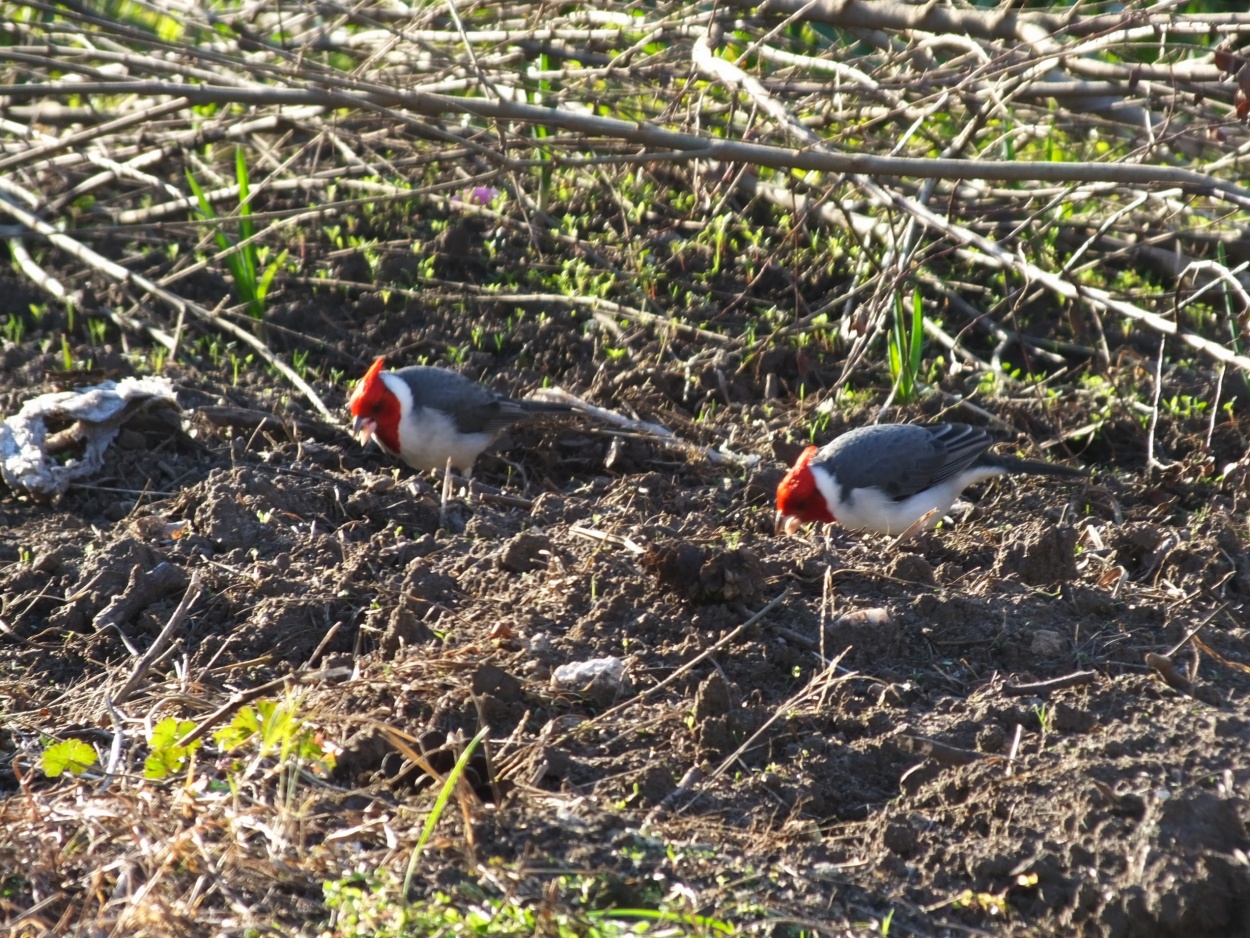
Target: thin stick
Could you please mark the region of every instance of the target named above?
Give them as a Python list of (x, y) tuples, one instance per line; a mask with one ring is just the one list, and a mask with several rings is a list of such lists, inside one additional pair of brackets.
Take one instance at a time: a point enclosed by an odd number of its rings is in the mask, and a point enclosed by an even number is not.
[(153, 664), (164, 651), (174, 632), (181, 624), (200, 591), (200, 579), (198, 571), (193, 571), (188, 585), (183, 597), (178, 606), (151, 646), (138, 662), (132, 672), (130, 677), (113, 699), (112, 704), (119, 706), (127, 700), (139, 685)]
[(661, 425), (629, 418), (610, 410), (593, 405), (559, 387), (547, 387), (530, 396), (536, 400), (567, 404), (578, 411), (605, 423), (644, 435), (658, 443), (718, 464), (728, 463), (744, 467), (752, 467), (759, 463), (760, 457), (754, 454), (743, 455), (730, 451), (724, 447), (716, 448), (701, 446), (679, 437), (671, 430)]
[(897, 744), (901, 750), (932, 759), (939, 764), (948, 766), (965, 765), (988, 758), (982, 753), (953, 746), (922, 736), (906, 734), (897, 738)]
[(1222, 363), (1218, 370), (1214, 393), (1210, 403), (1208, 428), (1204, 443), (1204, 450), (1209, 452), (1216, 425), (1217, 416), (1220, 411), (1219, 404), (1226, 367)]
[(309, 670), (314, 666), (321, 655), (340, 630), (343, 622), (341, 621), (335, 623), (326, 633), (321, 640), (308, 659), (303, 670)]
[(1183, 648), (1199, 631), (1212, 621), (1217, 616), (1228, 608), (1227, 604), (1224, 604), (1200, 623), (1195, 626), (1178, 642), (1170, 649), (1164, 653), (1164, 656), (1170, 658)]
[(440, 528), (446, 528), (447, 524), (448, 506), (451, 499), (452, 491), (453, 468), (451, 456), (446, 462), (441, 493), (439, 519), (439, 524)]
[(609, 533), (579, 525), (572, 525), (568, 531), (573, 534), (606, 543), (616, 544), (637, 555), (646, 554), (646, 549), (628, 537)]
[(909, 540), (929, 522), (936, 513), (936, 509), (930, 509), (923, 515), (909, 526), (905, 531), (889, 544), (887, 550), (893, 550)]
[(1097, 679), (1097, 671), (1079, 671), (1064, 676), (1043, 681), (1020, 684), (1008, 684), (1003, 686), (1000, 692), (1005, 695), (1014, 696), (1028, 696), (1045, 694), (1055, 690), (1095, 683)]
[(1156, 460), (1154, 453), (1162, 385), (1162, 369), (1165, 346), (1165, 339), (1161, 337), (1158, 352), (1154, 377), (1154, 383), (1148, 431), (1146, 461), (1146, 477), (1150, 477), (1154, 469), (1163, 469), (1168, 468)]
[(787, 586), (778, 595), (759, 611), (664, 679), (641, 693), (607, 710), (595, 717), (568, 730), (549, 740), (547, 744), (552, 745), (565, 738), (603, 722), (609, 717), (614, 716), (651, 697), (687, 673), (697, 665), (734, 640), (764, 617), (788, 597), (791, 587)]
[(315, 88), (241, 87), (142, 80), (138, 81), (58, 81), (0, 85), (0, 96), (14, 100), (95, 95), (165, 95), (185, 98), (194, 103), (239, 103), (249, 105), (322, 105), (336, 108), (405, 109), (417, 115), (467, 114), (482, 119), (509, 120), (563, 128), (572, 131), (682, 152), (689, 158), (790, 169), (896, 177), (1044, 182), (1116, 182), (1133, 185), (1172, 185), (1219, 193), (1241, 205), (1250, 205), (1250, 189), (1204, 173), (1174, 167), (1137, 164), (1076, 163), (883, 157), (725, 140), (674, 131), (650, 123), (597, 116), (593, 113), (511, 101), (456, 97), (414, 90), (404, 91), (360, 82), (361, 90), (339, 90)]
[(22, 272), (37, 285), (59, 300), (65, 301), (67, 297), (66, 290), (59, 280), (44, 271), (34, 260), (26, 249), (24, 242), (21, 238), (9, 238), (8, 243), (11, 256), (14, 262)]
[(111, 746), (109, 759), (100, 788), (101, 793), (107, 789), (112, 781), (113, 776), (117, 773), (121, 760), (122, 750), (125, 744), (125, 732), (123, 723), (111, 700), (106, 697), (104, 703), (114, 727), (114, 734)]
[(1008, 756), (1008, 761), (1006, 773), (1009, 778), (1013, 773), (1013, 765), (1017, 755), (1021, 741), (1023, 729), (1022, 724), (1016, 723), (1014, 738)]
[[(760, 727), (733, 752), (724, 759), (707, 777), (709, 781), (718, 778), (745, 753), (751, 749), (776, 721), (784, 715), (792, 712), (796, 707), (817, 695), (823, 700), (827, 693), (829, 685), (835, 681), (841, 682), (855, 676), (855, 671), (838, 678), (833, 677), (843, 657), (851, 650), (849, 645), (838, 657), (832, 660), (801, 689), (780, 704)], [(703, 779), (694, 777), (686, 788), (690, 791)], [(685, 804), (677, 813), (682, 813), (694, 804), (695, 798)]]

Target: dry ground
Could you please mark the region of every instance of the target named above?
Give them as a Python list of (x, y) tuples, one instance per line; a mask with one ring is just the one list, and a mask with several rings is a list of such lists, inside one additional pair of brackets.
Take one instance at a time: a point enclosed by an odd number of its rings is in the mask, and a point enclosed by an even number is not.
[[(1250, 934), (1250, 339), (1249, 15), (1144, 1), (1011, 11), (974, 4), (644, 0), (637, 4), (84, 1), (0, 3), (0, 416), (42, 391), (155, 372), (172, 380), (181, 410), (146, 411), (125, 427), (101, 472), (48, 503), (0, 487), (0, 924), (19, 936), (595, 936), (638, 934), (624, 909), (664, 915), (651, 935), (1243, 938)], [(961, 420), (1004, 430), (1003, 450), (1089, 467), (1088, 482), (1020, 479), (973, 489), (941, 529), (901, 545), (842, 531), (773, 535), (773, 490), (802, 445), (882, 417)], [(341, 422), (350, 384), (378, 356), (443, 365), (517, 395), (554, 383), (596, 405), (668, 427), (685, 447), (588, 421), (532, 422), (503, 439), (441, 519), (437, 484), (348, 439)], [(294, 708), (306, 723), (278, 736), (303, 748), (231, 751), (211, 732), (269, 704)], [(167, 717), (204, 730), (193, 759), (163, 780), (143, 775)], [(256, 323), (229, 263), (242, 239), (275, 276)], [(888, 340), (924, 314), (914, 400), (886, 365)], [(483, 730), (461, 787), (417, 854), (443, 775)], [(43, 754), (68, 739), (87, 744), (99, 761), (77, 777), (45, 775)], [(621, 682), (558, 683), (560, 667), (615, 656)], [(171, 621), (169, 653), (141, 658)]]
[[(1206, 416), (1162, 415), (1157, 451), (1173, 468), (1144, 473), (1146, 429), (1130, 412), (1113, 416), (1097, 435), (1049, 451), (1095, 470), (1087, 485), (1028, 480), (975, 489), (954, 522), (896, 549), (877, 536), (773, 536), (771, 494), (817, 396), (800, 402), (795, 354), (770, 356), (783, 396), (765, 401), (766, 372), (673, 335), (637, 334), (629, 357), (608, 359), (578, 316), (526, 317), (498, 354), (472, 353), (461, 370), (520, 393), (548, 377), (597, 404), (664, 422), (689, 440), (762, 456), (758, 468), (743, 471), (589, 425), (528, 424), (479, 462), (478, 479), (507, 493), (458, 499), (440, 528), (436, 486), (340, 435), (221, 426), (199, 408), (224, 404), (270, 413), (286, 390), (254, 367), (239, 381), (170, 362), (183, 414), (150, 414), (124, 432), (103, 473), (50, 505), (6, 494), (0, 504), (0, 651), (3, 914), (22, 935), (116, 927), (131, 932), (314, 933), (326, 927), (322, 882), (383, 865), (401, 872), (433, 792), (387, 740), (383, 726), (409, 735), (446, 771), (449, 740), (489, 725), (488, 760), (473, 763), (481, 805), (448, 817), (419, 865), (418, 897), (465, 888), (558, 904), (550, 871), (578, 871), (607, 888), (590, 905), (644, 906), (681, 884), (693, 909), (740, 924), (773, 919), (772, 933), (861, 931), (893, 912), (890, 934), (1250, 935), (1246, 789), (1250, 782), (1246, 421), (1221, 411), (1205, 452)], [(196, 721), (236, 692), (303, 672), (302, 711), (341, 752), (331, 778), (304, 777), (294, 797), (260, 776), (228, 812), (211, 786), (139, 781), (145, 725), (171, 714)], [(349, 361), (392, 348), (436, 358), (466, 324), (416, 303), (367, 294), (318, 308), (293, 303), (287, 319)], [(91, 625), (113, 597), (143, 588), (131, 575), (164, 562), (181, 571), (117, 625), (140, 651), (169, 617), (192, 570), (206, 586), (165, 659), (114, 722), (103, 702), (135, 665), (118, 631)], [(1091, 421), (1096, 396), (1074, 387), (1048, 399), (1003, 396), (987, 404), (1022, 431), (1013, 445), (1028, 454)], [(117, 725), (125, 727), (124, 779), (46, 780), (37, 768), (41, 738), (77, 736), (107, 755)], [(58, 357), (33, 338), (3, 350), (0, 399), (6, 412), (57, 379)], [(555, 691), (550, 676), (560, 664), (606, 656), (625, 660), (624, 686)], [(1144, 663), (1175, 648), (1176, 687)], [(129, 369), (113, 345), (94, 350), (97, 367)], [(206, 748), (197, 771), (224, 779), (231, 770)], [(835, 409), (826, 437), (869, 415)], [(1020, 688), (1081, 672), (1084, 684)], [(188, 522), (186, 537), (165, 539), (167, 522)], [(937, 399), (903, 416), (937, 417)], [(487, 309), (480, 322), (496, 328), (504, 313)]]

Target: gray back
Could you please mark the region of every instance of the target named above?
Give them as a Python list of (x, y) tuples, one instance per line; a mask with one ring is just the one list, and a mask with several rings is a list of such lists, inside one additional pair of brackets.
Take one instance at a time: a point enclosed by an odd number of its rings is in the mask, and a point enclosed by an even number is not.
[(412, 391), (415, 407), (429, 407), (451, 416), (460, 431), (467, 433), (494, 433), (519, 419), (526, 412), (521, 405), (457, 373), (429, 366), (409, 366), (392, 372), (398, 377), (402, 378)]
[(956, 475), (977, 463), (995, 441), (991, 434), (982, 429), (960, 424), (917, 425), (883, 424), (855, 429), (839, 436), (818, 454), (817, 460), (835, 459), (837, 481), (844, 491), (872, 486), (880, 487), (891, 499), (902, 500)]

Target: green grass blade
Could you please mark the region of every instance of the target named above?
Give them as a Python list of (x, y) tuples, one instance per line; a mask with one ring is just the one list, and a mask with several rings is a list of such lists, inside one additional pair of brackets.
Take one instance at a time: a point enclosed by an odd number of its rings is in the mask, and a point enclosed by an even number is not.
[(913, 383), (920, 372), (921, 358), (923, 342), (923, 304), (920, 291), (916, 290), (913, 294), (913, 313), (910, 334), (910, 370)]
[[(204, 191), (190, 170), (186, 170), (186, 174), (188, 182), (199, 205), (199, 210), (202, 217), (207, 220), (216, 220), (218, 217), (212, 205), (207, 199)], [(221, 251), (228, 251), (233, 246), (220, 226), (215, 226), (214, 231), (215, 239)]]
[(446, 778), (422, 831), (419, 839), (411, 855), (404, 881), (403, 894), (405, 898), (408, 896), (417, 861), (452, 795), (456, 788), (458, 781), (477, 746), (485, 737), (490, 727), (483, 727), (467, 745), (451, 771)]
[(902, 398), (903, 362), (903, 342), (901, 324), (901, 298), (897, 294), (894, 299), (892, 320), (887, 340), (888, 362), (890, 374), (896, 389), (896, 396)]
[(236, 177), (239, 189), (240, 240), (245, 240), (255, 234), (255, 228), (250, 218), (252, 211), (250, 200), (250, 179), (242, 147), (236, 147)]
[(236, 146), (236, 177), (239, 189), (239, 240), (240, 276), (235, 279), (241, 298), (245, 300), (252, 315), (257, 319), (263, 316), (264, 306), (258, 291), (258, 248), (252, 240), (256, 232), (251, 217), (252, 211), (250, 201), (250, 180), (243, 149)]
[(264, 301), (268, 294), (270, 285), (274, 277), (283, 265), (289, 253), (285, 248), (267, 267), (257, 282), (256, 294), (257, 300), (263, 305)]

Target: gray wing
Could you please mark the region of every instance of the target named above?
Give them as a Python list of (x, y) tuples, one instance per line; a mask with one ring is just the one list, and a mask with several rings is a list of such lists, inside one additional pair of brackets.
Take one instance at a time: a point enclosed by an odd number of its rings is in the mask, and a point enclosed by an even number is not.
[(985, 430), (960, 424), (940, 424), (931, 426), (886, 424), (852, 430), (831, 442), (816, 458), (836, 460), (836, 475), (845, 490), (877, 485), (893, 500), (902, 500), (954, 476), (975, 464), (996, 440)]
[(526, 410), (520, 403), (499, 395), (482, 385), (457, 373), (443, 369), (425, 366), (410, 366), (392, 372), (404, 380), (412, 390), (415, 404), (437, 410), (452, 417), (460, 431), (467, 433), (495, 433), (525, 416)]

